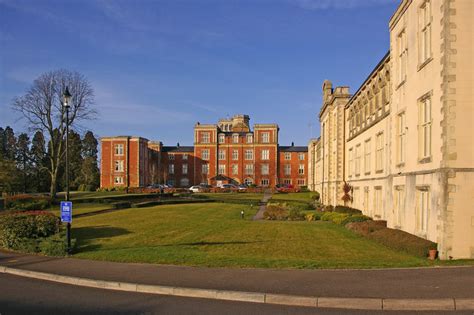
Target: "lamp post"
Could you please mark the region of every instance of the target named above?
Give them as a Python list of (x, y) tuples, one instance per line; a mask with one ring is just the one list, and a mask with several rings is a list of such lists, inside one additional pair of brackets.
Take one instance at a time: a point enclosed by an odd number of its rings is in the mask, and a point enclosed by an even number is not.
[[(70, 107), (69, 102), (72, 95), (70, 93), (67, 86), (63, 94), (63, 106), (66, 112), (66, 140), (65, 163), (66, 185), (66, 201), (70, 201), (69, 182), (69, 164), (68, 159), (69, 125), (69, 109)], [(71, 252), (71, 223), (67, 221), (67, 228), (66, 232), (67, 242), (67, 254), (69, 255)]]

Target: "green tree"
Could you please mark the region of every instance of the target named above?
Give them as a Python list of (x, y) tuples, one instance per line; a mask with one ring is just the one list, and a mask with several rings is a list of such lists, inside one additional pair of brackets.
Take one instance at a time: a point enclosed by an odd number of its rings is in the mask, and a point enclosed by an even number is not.
[[(82, 153), (82, 143), (81, 138), (79, 134), (73, 130), (70, 130), (69, 135), (69, 150), (68, 154), (69, 164), (69, 182), (71, 190), (77, 190), (81, 182), (81, 172), (83, 162)], [(61, 164), (61, 176), (62, 174), (61, 188), (64, 190), (66, 186), (65, 183), (65, 160)]]
[(81, 183), (82, 183), (85, 190), (94, 190), (98, 188), (100, 184), (100, 177), (97, 158), (98, 150), (98, 142), (94, 135), (92, 131), (87, 131), (83, 138), (82, 145), (82, 152), (83, 158)]
[(42, 131), (36, 131), (33, 137), (31, 147), (31, 153), (32, 165), (35, 181), (35, 187), (37, 192), (43, 192), (47, 191), (49, 187), (48, 160), (47, 154), (45, 146), (45, 139)]
[(72, 128), (80, 121), (94, 118), (95, 112), (92, 107), (94, 102), (94, 94), (91, 86), (84, 76), (77, 72), (73, 72), (65, 70), (59, 70), (43, 74), (33, 82), (32, 86), (27, 90), (26, 94), (20, 97), (16, 97), (13, 102), (13, 108), (22, 114), (31, 130), (41, 130), (49, 139), (48, 151), (50, 180), (50, 194), (52, 199), (56, 196), (59, 169), (65, 153), (64, 142), (66, 130), (66, 110), (62, 102), (62, 96), (67, 86), (72, 96), (68, 106), (70, 106), (68, 123)]
[(16, 165), (20, 175), (21, 173), (22, 191), (27, 192), (30, 185), (28, 183), (28, 178), (31, 173), (31, 164), (30, 143), (29, 136), (25, 133), (21, 133), (18, 138), (15, 157), (16, 157)]

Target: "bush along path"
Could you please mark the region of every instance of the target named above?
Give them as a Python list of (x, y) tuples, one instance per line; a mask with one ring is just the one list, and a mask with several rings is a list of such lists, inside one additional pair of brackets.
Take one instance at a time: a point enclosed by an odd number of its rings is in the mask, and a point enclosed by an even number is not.
[(271, 199), (272, 195), (272, 194), (271, 190), (266, 190), (262, 199), (260, 203), (260, 207), (258, 212), (257, 212), (253, 218), (254, 222), (256, 220), (262, 220), (264, 217), (264, 213), (266, 210), (266, 206), (269, 199)]

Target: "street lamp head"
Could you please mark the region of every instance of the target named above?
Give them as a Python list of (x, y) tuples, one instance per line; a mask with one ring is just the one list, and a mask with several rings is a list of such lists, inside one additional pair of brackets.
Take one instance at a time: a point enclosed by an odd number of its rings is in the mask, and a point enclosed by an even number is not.
[(67, 108), (70, 106), (69, 103), (71, 96), (72, 96), (69, 91), (67, 85), (66, 88), (63, 94), (63, 106)]

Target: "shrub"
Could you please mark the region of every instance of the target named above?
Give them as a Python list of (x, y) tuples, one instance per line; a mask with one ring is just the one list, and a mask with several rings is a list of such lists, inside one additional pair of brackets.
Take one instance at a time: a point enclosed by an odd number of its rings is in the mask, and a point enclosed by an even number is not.
[(327, 205), (323, 207), (323, 211), (327, 212), (331, 212), (334, 211), (334, 207), (331, 205)]
[(0, 246), (5, 248), (18, 249), (22, 247), (25, 239), (35, 239), (43, 237), (47, 237), (59, 231), (59, 224), (60, 226), (59, 218), (48, 212), (42, 211), (29, 211), (27, 212), (8, 213), (0, 216)]
[(50, 200), (46, 197), (42, 196), (24, 195), (17, 195), (15, 196), (7, 197), (5, 201), (5, 208), (12, 210), (42, 210), (47, 209), (50, 205)]
[(296, 209), (290, 209), (288, 217), (288, 220), (293, 221), (300, 221), (305, 219), (305, 216), (300, 210)]
[(359, 215), (363, 214), (362, 213), (362, 211), (357, 209), (345, 206), (344, 206), (339, 205), (334, 208), (334, 212), (343, 213)]
[(346, 224), (354, 222), (362, 222), (370, 220), (373, 220), (369, 217), (364, 215), (350, 215), (352, 216), (348, 216), (347, 218), (342, 221), (341, 220), (341, 225), (345, 226)]
[(376, 241), (392, 249), (404, 251), (412, 255), (425, 258), (428, 254), (430, 248), (436, 248), (436, 243), (430, 241), (416, 236), (403, 231), (394, 229), (387, 228), (383, 228), (369, 234), (368, 238)]
[(356, 222), (348, 223), (345, 227), (359, 235), (366, 236), (375, 231), (386, 228), (386, 221), (378, 221), (366, 220), (368, 221), (360, 222)]
[(320, 197), (320, 193), (318, 192), (314, 192), (314, 194), (310, 197), (315, 201), (319, 201)]
[(286, 207), (280, 204), (269, 204), (271, 205), (267, 205), (266, 210), (263, 215), (265, 220), (287, 220), (289, 215), (288, 211)]
[(301, 192), (309, 192), (309, 188), (308, 190), (307, 186), (301, 186), (299, 187)]
[[(66, 236), (64, 232), (58, 233), (46, 238), (42, 239), (39, 244), (39, 251), (45, 255), (50, 256), (65, 256), (67, 253), (67, 243)], [(74, 250), (76, 243), (76, 239), (71, 239), (71, 249)]]

